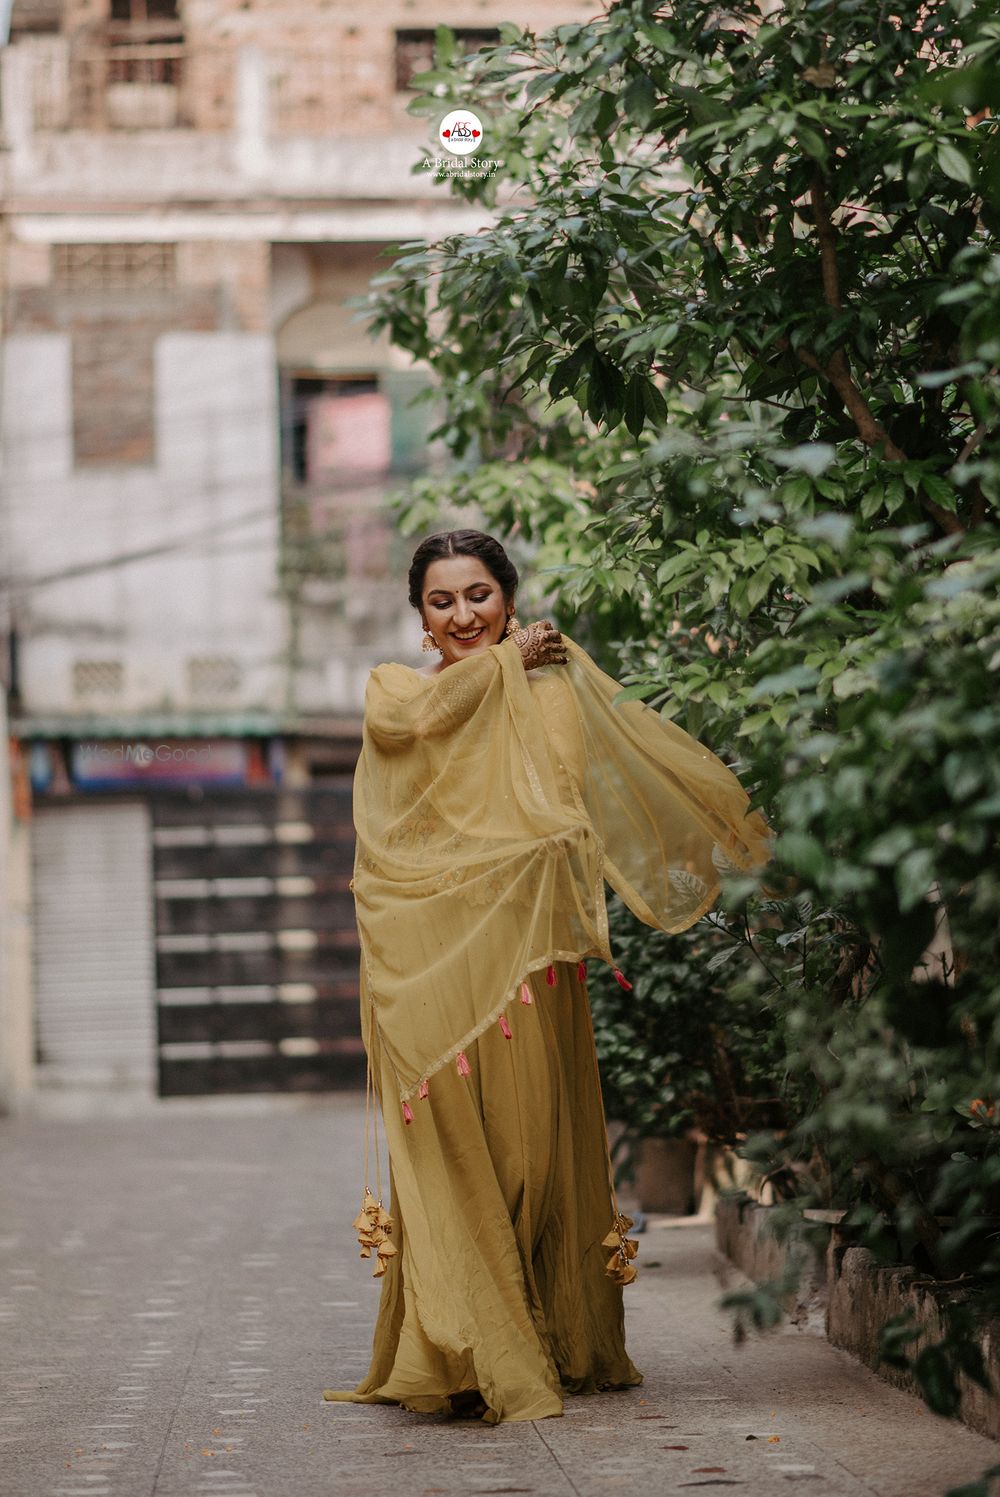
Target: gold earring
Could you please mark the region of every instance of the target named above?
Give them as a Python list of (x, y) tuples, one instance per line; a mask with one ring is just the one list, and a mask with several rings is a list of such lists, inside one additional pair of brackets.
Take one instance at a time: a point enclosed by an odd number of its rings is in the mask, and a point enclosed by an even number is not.
[(513, 611), (508, 616), (507, 624), (505, 630), (505, 635), (510, 636), (520, 629), (521, 627)]
[(436, 650), (440, 651), (440, 647), (429, 630), (425, 628), (424, 634), (421, 647), (424, 652), (430, 653)]

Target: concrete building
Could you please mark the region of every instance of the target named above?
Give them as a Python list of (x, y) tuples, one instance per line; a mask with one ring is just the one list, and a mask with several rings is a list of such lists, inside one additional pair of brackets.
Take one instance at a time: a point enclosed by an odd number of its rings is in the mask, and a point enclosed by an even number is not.
[[(348, 794), (366, 673), (379, 658), (417, 658), (419, 631), (400, 599), (401, 552), (384, 512), (385, 492), (427, 462), (427, 408), (409, 405), (423, 378), (396, 350), (372, 341), (345, 302), (363, 292), (387, 245), (479, 226), (485, 217), (414, 166), (429, 128), (406, 113), (411, 75), (430, 63), (435, 26), (444, 21), (475, 46), (506, 18), (541, 28), (590, 13), (580, 0), (437, 0), (392, 0), (367, 14), (336, 0), (15, 0), (2, 66), (2, 363), (0, 367), (0, 532), (12, 739), (31, 776), (36, 1054), (43, 1078), (182, 1090), (214, 1085), (326, 1084), (322, 1056), (358, 1058), (349, 1024), (349, 806), (321, 799)], [(323, 920), (344, 965), (324, 998)], [(288, 932), (319, 937), (312, 964), (289, 957)], [(306, 824), (330, 855), (309, 861), (293, 829)], [(273, 829), (268, 846), (232, 837), (254, 823)], [(327, 1000), (337, 1011), (325, 1029), (316, 1017)]]

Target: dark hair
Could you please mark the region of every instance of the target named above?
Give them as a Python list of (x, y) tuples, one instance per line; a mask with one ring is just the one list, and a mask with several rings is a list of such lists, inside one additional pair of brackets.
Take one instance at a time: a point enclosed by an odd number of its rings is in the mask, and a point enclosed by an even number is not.
[(433, 561), (452, 556), (469, 556), (479, 559), (499, 584), (506, 600), (511, 601), (518, 586), (518, 573), (503, 547), (494, 537), (476, 530), (464, 529), (433, 534), (422, 541), (413, 555), (408, 578), (410, 603), (417, 610), (421, 610), (423, 588), (426, 572)]

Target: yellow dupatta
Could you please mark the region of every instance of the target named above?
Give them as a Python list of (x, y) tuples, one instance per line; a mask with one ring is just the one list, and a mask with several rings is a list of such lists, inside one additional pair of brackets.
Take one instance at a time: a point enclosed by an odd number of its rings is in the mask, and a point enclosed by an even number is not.
[(604, 889), (605, 879), (642, 921), (667, 932), (682, 932), (710, 908), (718, 896), (721, 873), (762, 866), (770, 857), (769, 828), (730, 769), (694, 738), (638, 701), (612, 706), (620, 687), (568, 638), (568, 663), (528, 674), (511, 639), (428, 676), (396, 663), (375, 668), (367, 687), (363, 744), (354, 782), (354, 816), (357, 835), (354, 890), (369, 1018), (391, 1063), (406, 1120), (436, 1071), (453, 1060), (463, 1072), (466, 1049), (518, 999), (526, 976), (555, 962), (597, 957), (611, 963)]

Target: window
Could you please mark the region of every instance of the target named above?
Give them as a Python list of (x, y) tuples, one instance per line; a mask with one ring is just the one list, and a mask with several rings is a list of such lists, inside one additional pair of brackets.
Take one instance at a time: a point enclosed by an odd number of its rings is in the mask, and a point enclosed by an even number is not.
[(142, 25), (147, 23), (172, 22), (177, 23), (174, 29), (179, 29), (179, 15), (178, 0), (111, 0), (110, 15), (112, 23), (126, 23), (130, 25)]
[[(409, 90), (412, 86), (411, 79), (417, 74), (433, 68), (436, 30), (432, 29), (405, 29), (396, 31), (395, 55), (396, 87), (397, 92)], [(499, 43), (499, 31), (494, 28), (453, 28), (460, 52), (470, 52)]]
[(286, 451), (284, 455), (286, 469), (296, 483), (346, 483), (386, 472), (390, 464), (390, 430), (388, 402), (380, 392), (378, 380), (373, 375), (345, 377), (292, 376), (285, 416)]
[(310, 553), (309, 565), (327, 579), (334, 575), (356, 579), (382, 577), (388, 572), (391, 531), (381, 500), (392, 465), (392, 408), (375, 374), (331, 376), (288, 372), (282, 378), (282, 451), (286, 534), (301, 540), (308, 535), (317, 543)]
[[(178, 0), (111, 0), (108, 34), (107, 84), (164, 85), (175, 88), (180, 85), (183, 62), (182, 46), (184, 38), (178, 10)], [(138, 121), (154, 126), (172, 123), (167, 120)], [(138, 122), (128, 121), (133, 126)]]

